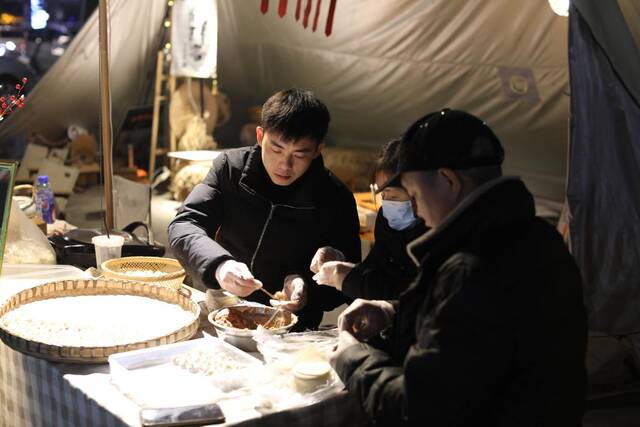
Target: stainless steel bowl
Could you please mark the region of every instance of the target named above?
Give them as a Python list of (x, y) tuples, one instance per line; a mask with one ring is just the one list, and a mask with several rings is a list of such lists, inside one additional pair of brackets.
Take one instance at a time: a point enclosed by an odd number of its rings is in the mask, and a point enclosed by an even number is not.
[[(235, 328), (221, 324), (215, 321), (216, 315), (224, 310), (235, 311), (243, 317), (248, 317), (263, 322), (268, 320), (276, 310), (275, 308), (261, 305), (234, 305), (236, 306), (227, 307), (212, 311), (208, 316), (209, 323), (212, 323), (217, 333), (218, 337), (239, 348), (246, 351), (253, 352), (257, 351), (256, 343), (253, 337), (256, 331), (255, 329), (241, 329)], [(294, 314), (285, 310), (281, 310), (281, 315), (286, 316), (287, 322), (285, 326), (273, 329), (269, 329), (270, 332), (281, 335), (288, 333), (293, 326), (297, 323), (298, 317)]]

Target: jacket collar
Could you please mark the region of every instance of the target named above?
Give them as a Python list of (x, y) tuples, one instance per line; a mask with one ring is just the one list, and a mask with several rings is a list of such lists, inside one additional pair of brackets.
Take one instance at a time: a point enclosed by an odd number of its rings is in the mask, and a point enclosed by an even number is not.
[(435, 252), (446, 255), (460, 246), (463, 242), (480, 244), (484, 241), (497, 243), (500, 238), (505, 236), (504, 230), (509, 228), (516, 224), (533, 219), (535, 215), (535, 207), (533, 198), (521, 180), (515, 177), (501, 177), (483, 184), (470, 193), (445, 219), (439, 226), (430, 230), (407, 245), (407, 252), (414, 263), (419, 266), (427, 257), (432, 258), (430, 252)]
[[(295, 208), (311, 209), (316, 207), (316, 190), (325, 170), (322, 157), (321, 155), (312, 161), (311, 165), (305, 173), (293, 183), (289, 186), (282, 189), (289, 192), (286, 201), (278, 203), (280, 204)], [(263, 165), (261, 154), (261, 147), (257, 144), (251, 148), (239, 181), (241, 186), (250, 193), (258, 196), (270, 201), (267, 196), (268, 188), (275, 185), (271, 181)]]

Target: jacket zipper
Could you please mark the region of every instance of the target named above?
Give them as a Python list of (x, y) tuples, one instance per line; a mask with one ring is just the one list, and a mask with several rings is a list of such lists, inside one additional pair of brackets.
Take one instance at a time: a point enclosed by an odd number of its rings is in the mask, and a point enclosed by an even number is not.
[(240, 184), (241, 188), (242, 188), (250, 194), (263, 200), (268, 203), (270, 207), (270, 211), (266, 221), (264, 225), (257, 245), (255, 250), (252, 256), (250, 264), (250, 270), (253, 274), (254, 270), (254, 263), (261, 245), (268, 226), (273, 216), (276, 207), (279, 206), (286, 208), (304, 210), (312, 210), (316, 207), (299, 207), (281, 204), (280, 205), (272, 203), (271, 201), (262, 196), (245, 184), (241, 182)]
[(260, 248), (269, 223), (271, 220), (276, 207), (274, 204), (270, 204), (270, 209), (269, 214), (266, 220), (264, 225), (257, 245), (252, 257), (250, 265), (250, 270), (253, 274), (254, 270), (254, 263), (258, 252)]

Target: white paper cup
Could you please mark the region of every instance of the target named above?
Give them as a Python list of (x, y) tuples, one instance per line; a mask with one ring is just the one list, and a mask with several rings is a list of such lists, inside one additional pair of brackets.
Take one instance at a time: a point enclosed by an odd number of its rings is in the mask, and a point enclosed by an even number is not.
[(112, 259), (121, 257), (121, 252), (124, 241), (124, 237), (116, 235), (100, 235), (92, 238), (92, 242), (95, 248), (96, 262), (96, 266), (100, 269), (103, 262)]

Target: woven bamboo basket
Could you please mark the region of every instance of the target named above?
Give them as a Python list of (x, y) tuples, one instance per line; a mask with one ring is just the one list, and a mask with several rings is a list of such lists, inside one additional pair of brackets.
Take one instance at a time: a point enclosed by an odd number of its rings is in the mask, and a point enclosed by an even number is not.
[(139, 282), (104, 279), (76, 279), (53, 282), (41, 285), (23, 291), (13, 296), (0, 307), (0, 318), (10, 311), (22, 305), (37, 301), (72, 296), (109, 295), (126, 295), (146, 297), (178, 305), (193, 314), (193, 320), (190, 324), (177, 328), (169, 334), (159, 337), (154, 337), (145, 341), (134, 342), (121, 345), (104, 347), (60, 346), (27, 340), (0, 327), (0, 339), (7, 345), (16, 350), (36, 357), (59, 362), (84, 363), (106, 363), (110, 354), (174, 343), (189, 339), (197, 332), (199, 324), (200, 307), (197, 303), (181, 293), (169, 288), (151, 285)]
[[(177, 260), (170, 258), (135, 256), (112, 259), (103, 262), (101, 266), (102, 271), (105, 278), (124, 280), (130, 280), (142, 282), (153, 285), (165, 286), (174, 289), (180, 289), (186, 275), (185, 271)], [(158, 272), (163, 274), (157, 275), (149, 274), (145, 275), (144, 272)], [(140, 274), (131, 274), (136, 272)]]

